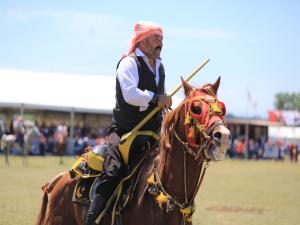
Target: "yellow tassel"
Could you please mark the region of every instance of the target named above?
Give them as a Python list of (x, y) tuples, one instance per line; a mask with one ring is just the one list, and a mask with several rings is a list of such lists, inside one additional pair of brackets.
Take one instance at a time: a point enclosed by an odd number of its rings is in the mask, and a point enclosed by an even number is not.
[(168, 196), (164, 195), (161, 191), (160, 193), (156, 198), (156, 200), (160, 208), (162, 209), (162, 206), (164, 202), (165, 204), (168, 200), (169, 199)]
[(147, 179), (147, 183), (150, 184), (155, 184), (156, 183), (154, 179), (154, 174), (153, 174)]
[(192, 215), (195, 211), (195, 205), (192, 205), (187, 207), (179, 210), (181, 211), (181, 212), (188, 222), (192, 222)]
[(190, 138), (194, 138), (195, 136), (195, 127), (194, 126), (190, 128), (189, 131), (188, 137)]
[(186, 216), (190, 214), (191, 212), (191, 207), (190, 206), (182, 209), (180, 209), (180, 210), (182, 214)]
[(185, 117), (185, 122), (184, 123), (185, 125), (190, 123), (190, 115), (188, 112)]

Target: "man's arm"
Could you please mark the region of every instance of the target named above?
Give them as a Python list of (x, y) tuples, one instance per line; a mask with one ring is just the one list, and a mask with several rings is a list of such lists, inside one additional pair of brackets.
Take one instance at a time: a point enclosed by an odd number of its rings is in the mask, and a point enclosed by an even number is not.
[(120, 63), (118, 68), (117, 71), (117, 79), (119, 80), (122, 93), (124, 98), (126, 102), (132, 105), (141, 107), (146, 109), (148, 107), (150, 100), (154, 97), (154, 93), (150, 91), (146, 90), (143, 91), (136, 86), (138, 86), (139, 78), (137, 65), (135, 61), (132, 57), (125, 57)]

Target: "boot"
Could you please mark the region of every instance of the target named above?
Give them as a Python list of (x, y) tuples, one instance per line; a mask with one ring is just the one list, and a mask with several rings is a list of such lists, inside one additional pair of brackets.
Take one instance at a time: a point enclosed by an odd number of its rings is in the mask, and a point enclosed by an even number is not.
[(88, 211), (85, 223), (85, 225), (98, 225), (95, 222), (95, 221), (100, 214), (104, 209), (106, 205), (106, 201), (101, 195), (97, 194), (94, 196)]

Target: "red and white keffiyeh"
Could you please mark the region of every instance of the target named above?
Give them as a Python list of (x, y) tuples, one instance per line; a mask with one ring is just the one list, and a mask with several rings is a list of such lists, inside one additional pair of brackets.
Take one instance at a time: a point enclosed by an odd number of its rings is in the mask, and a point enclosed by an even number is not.
[(140, 21), (139, 23), (135, 24), (134, 28), (135, 34), (130, 41), (128, 49), (124, 55), (125, 56), (129, 55), (130, 54), (135, 51), (136, 45), (137, 43), (146, 38), (154, 34), (158, 34), (162, 36), (163, 36), (163, 31), (161, 27), (156, 24), (152, 22), (146, 21)]

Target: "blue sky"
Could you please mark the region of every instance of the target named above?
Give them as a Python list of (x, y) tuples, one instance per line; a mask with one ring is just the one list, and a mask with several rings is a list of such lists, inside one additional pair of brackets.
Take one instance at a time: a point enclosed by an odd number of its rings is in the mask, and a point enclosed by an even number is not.
[[(155, 1), (107, 1), (91, 0), (85, 1), (81, 0), (65, 1), (61, 0), (41, 1), (28, 0), (24, 1), (1, 1), (0, 2), (0, 67), (52, 72), (57, 72), (91, 74), (114, 76), (116, 64), (124, 51), (133, 33), (133, 25), (137, 22), (143, 20), (149, 20), (157, 23), (164, 28), (164, 45), (162, 56), (167, 75), (167, 89), (172, 90), (180, 80), (180, 76), (187, 76), (208, 57), (211, 61), (191, 82), (197, 85), (212, 82), (221, 74), (222, 80), (219, 96), (227, 105), (227, 111), (239, 116), (252, 116), (257, 115), (266, 118), (268, 110), (273, 108), (274, 96), (276, 92), (300, 92), (300, 86), (300, 24), (300, 1), (295, 0), (237, 1)], [(247, 98), (249, 92), (253, 102), (257, 103), (256, 108)], [(100, 101), (95, 99), (95, 104)]]

